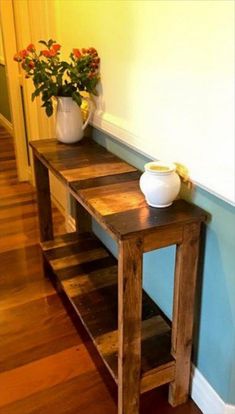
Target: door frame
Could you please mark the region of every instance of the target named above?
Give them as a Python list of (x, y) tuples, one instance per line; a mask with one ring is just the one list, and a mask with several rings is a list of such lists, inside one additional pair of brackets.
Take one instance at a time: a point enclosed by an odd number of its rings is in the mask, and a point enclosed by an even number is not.
[(14, 13), (12, 0), (1, 0), (0, 5), (0, 14), (5, 60), (5, 65), (9, 96), (11, 114), (13, 129), (13, 136), (15, 151), (17, 170), (18, 178), (20, 181), (24, 181), (28, 180), (29, 173), (29, 169), (27, 153), (27, 144), (25, 138), (24, 118), (22, 104), (21, 92), (19, 78), (19, 66), (13, 61), (13, 57), (17, 50), (16, 34), (15, 32)]

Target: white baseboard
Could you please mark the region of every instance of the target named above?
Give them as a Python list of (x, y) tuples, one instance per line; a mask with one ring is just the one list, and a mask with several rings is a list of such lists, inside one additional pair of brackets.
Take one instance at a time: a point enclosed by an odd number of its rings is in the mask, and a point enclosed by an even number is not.
[(205, 414), (235, 414), (235, 405), (226, 404), (211, 386), (198, 369), (193, 366), (192, 369), (192, 380), (191, 393), (191, 397), (196, 404), (201, 410)]
[(13, 132), (13, 128), (12, 123), (5, 118), (1, 113), (0, 115), (0, 123), (12, 136)]

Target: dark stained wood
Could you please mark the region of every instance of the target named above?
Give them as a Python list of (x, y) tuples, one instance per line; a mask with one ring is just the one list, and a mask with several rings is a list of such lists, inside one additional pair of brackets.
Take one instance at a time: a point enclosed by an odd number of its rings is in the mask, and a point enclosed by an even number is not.
[[(71, 233), (56, 238), (52, 241), (42, 243), (43, 252), (54, 273), (58, 277), (60, 285), (78, 314), (115, 381), (118, 382), (118, 328), (117, 324), (118, 316), (117, 261), (94, 235), (87, 233), (83, 234)], [(139, 342), (142, 335), (142, 351), (141, 374), (146, 377), (143, 381), (143, 387), (145, 391), (152, 388), (154, 382), (158, 379), (155, 370), (158, 366), (158, 378), (161, 374), (159, 365), (171, 364), (171, 373), (166, 372), (161, 378), (161, 384), (172, 381), (172, 366), (174, 362), (170, 354), (170, 326), (162, 317), (158, 308), (145, 292), (141, 306), (143, 323), (139, 327)], [(129, 293), (125, 290), (126, 299), (136, 318), (136, 296), (131, 303)], [(128, 316), (128, 325), (126, 329), (129, 335), (133, 332), (133, 318)], [(128, 271), (124, 269), (126, 274), (122, 281), (127, 286), (126, 278), (130, 279)], [(130, 250), (136, 258), (136, 251), (131, 244)], [(133, 381), (133, 372), (130, 372), (130, 380)], [(132, 353), (134, 345), (132, 341), (130, 342)], [(125, 315), (129, 314), (125, 306)], [(150, 385), (150, 378), (155, 376)], [(72, 256), (74, 264), (69, 260)], [(128, 259), (128, 269), (131, 263)], [(138, 279), (136, 274), (136, 285)]]
[(118, 341), (119, 345), (118, 360), (118, 414), (139, 414), (141, 369), (141, 330), (142, 308), (142, 263), (143, 247), (141, 239), (133, 239), (119, 243), (118, 280)]
[(148, 252), (157, 249), (169, 246), (175, 244), (179, 244), (182, 242), (183, 236), (183, 226), (177, 225), (173, 226), (166, 226), (157, 230), (153, 231), (146, 232), (144, 235), (144, 252)]
[[(173, 228), (175, 232), (175, 226), (179, 228), (179, 225), (184, 225), (192, 222), (205, 221), (206, 217), (206, 213), (200, 208), (183, 200), (176, 200), (170, 207), (161, 209), (154, 208), (147, 206), (145, 202), (143, 207), (130, 209), (129, 210), (107, 215), (104, 219), (106, 226), (112, 230), (118, 238), (124, 238), (133, 237), (141, 232), (142, 235), (148, 237), (151, 232), (157, 234), (157, 229), (166, 229), (170, 232)], [(175, 244), (179, 236), (175, 233)], [(136, 191), (139, 192), (137, 185), (136, 186)], [(132, 195), (128, 193), (128, 197)]]
[(76, 231), (80, 233), (82, 233), (93, 230), (92, 229), (92, 218), (91, 216), (83, 206), (75, 200), (75, 215)]
[[(49, 414), (53, 413), (62, 414), (68, 413), (73, 414), (101, 414), (105, 412), (116, 414), (116, 406), (105, 384), (104, 379), (99, 372), (101, 365), (100, 361), (96, 358), (96, 365), (90, 356), (84, 343), (87, 339), (81, 329), (79, 334), (67, 313), (50, 281), (44, 278), (42, 269), (41, 250), (38, 243), (39, 239), (38, 222), (35, 191), (31, 185), (17, 182), (15, 165), (11, 170), (1, 170), (0, 175), (0, 309), (1, 314), (0, 321), (0, 414), (25, 414), (38, 413)], [(65, 231), (64, 219), (58, 211), (53, 208), (52, 210), (56, 233)], [(0, 152), (9, 147), (14, 155), (12, 139), (7, 132), (4, 137), (0, 126)], [(10, 235), (7, 229), (7, 223), (10, 228)], [(12, 179), (16, 180), (12, 187)]]
[(169, 402), (174, 406), (184, 403), (188, 398), (190, 378), (192, 341), (192, 337), (194, 314), (194, 305), (196, 281), (199, 255), (200, 229), (200, 224), (195, 223), (190, 225), (185, 225), (184, 232), (183, 243), (177, 247), (176, 256), (175, 279), (173, 310), (172, 347), (172, 353), (176, 360), (175, 380), (171, 383), (169, 393)]
[(48, 168), (52, 169), (55, 173), (62, 181), (69, 182), (80, 180), (90, 179), (96, 177), (102, 177), (107, 175), (124, 173), (125, 172), (136, 171), (136, 169), (109, 152), (105, 149), (87, 137), (76, 144), (71, 145), (67, 145), (60, 143), (56, 140), (46, 140), (34, 141), (30, 143), (35, 153)]
[(52, 214), (50, 194), (49, 178), (48, 169), (34, 156), (34, 169), (36, 185), (37, 194), (37, 198), (39, 217), (40, 235), (41, 241), (49, 240), (53, 239), (53, 233)]
[[(96, 357), (95, 350), (90, 348), (81, 327), (77, 325), (78, 331), (74, 328), (49, 281), (43, 277), (41, 256), (38, 244), (39, 239), (36, 200), (33, 188), (17, 181), (15, 162), (10, 166), (5, 164), (0, 173), (0, 288), (1, 330), (0, 351), (1, 366), (5, 370), (0, 373), (0, 414), (7, 414), (117, 414), (116, 406), (107, 388), (112, 388), (112, 379), (106, 376), (99, 359)], [(141, 396), (141, 414), (200, 414), (200, 410), (190, 401), (174, 409), (170, 407), (167, 401), (167, 387), (162, 387)], [(0, 127), (0, 153), (11, 150), (14, 155), (12, 139), (6, 131)], [(110, 257), (92, 261), (92, 266), (103, 274), (102, 270), (116, 265), (116, 260)], [(57, 210), (53, 209), (53, 213), (55, 232), (64, 233), (64, 219)], [(66, 273), (70, 289), (73, 285), (68, 280), (81, 271), (81, 265), (70, 267)], [(154, 371), (149, 371), (147, 376), (142, 378), (142, 387), (149, 386), (149, 376), (158, 374)], [(64, 241), (68, 242), (70, 235), (59, 237), (57, 247), (64, 247)], [(5, 224), (10, 222), (13, 230), (15, 223), (15, 233), (6, 236), (7, 228)], [(30, 231), (27, 223), (34, 216), (35, 220), (34, 227)], [(83, 263), (82, 267), (89, 272), (91, 265)], [(87, 350), (87, 346), (92, 352), (92, 360)], [(11, 191), (12, 184), (17, 186)], [(105, 271), (107, 282), (109, 277)], [(61, 274), (65, 271), (61, 269)]]
[[(169, 208), (157, 209), (147, 206), (145, 199), (139, 188), (140, 171), (124, 162), (87, 137), (76, 145), (65, 145), (52, 140), (33, 141), (31, 145), (36, 156), (65, 183), (69, 185), (71, 193), (77, 200), (116, 240), (128, 238), (137, 236), (140, 232), (147, 237), (150, 231), (154, 232), (161, 227), (170, 226), (206, 220), (206, 213), (201, 209), (182, 200), (175, 201)], [(179, 243), (179, 234), (174, 240), (173, 236), (171, 243)], [(86, 223), (83, 230), (88, 230)], [(147, 240), (145, 251), (149, 244)], [(83, 207), (78, 207), (81, 211)], [(83, 221), (81, 216), (81, 226)]]
[[(150, 390), (158, 385), (171, 382), (169, 398), (172, 405), (179, 405), (187, 399), (190, 371), (193, 301), (197, 268), (199, 232), (196, 239), (196, 230), (208, 216), (203, 210), (182, 200), (177, 200), (169, 208), (155, 209), (148, 206), (139, 188), (139, 171), (112, 154), (88, 138), (75, 145), (64, 145), (52, 140), (45, 140), (32, 143), (34, 155), (44, 168), (48, 168), (62, 181), (67, 185), (70, 192), (82, 207), (80, 213), (84, 214), (84, 209), (100, 223), (119, 244), (118, 273), (118, 329), (114, 326), (116, 307), (116, 285), (113, 280), (116, 272), (112, 259), (106, 249), (95, 241), (82, 241), (83, 235), (73, 244), (70, 240), (67, 246), (54, 247), (50, 248), (45, 244), (45, 257), (56, 275), (57, 285), (67, 296), (92, 338), (96, 347), (117, 382), (116, 363), (118, 356), (118, 414), (139, 414), (139, 393)], [(173, 329), (172, 340), (172, 359), (169, 352), (165, 353), (170, 343), (170, 332), (165, 321), (157, 314), (153, 314), (141, 322), (142, 307), (144, 312), (146, 294), (142, 304), (142, 257), (144, 252), (177, 243), (177, 258), (175, 279)], [(89, 230), (90, 224), (86, 217), (83, 230)]]
[(94, 193), (95, 191), (99, 194), (99, 188), (100, 188), (107, 185), (109, 186), (114, 184), (118, 184), (128, 182), (135, 180), (139, 180), (141, 173), (140, 171), (132, 171), (134, 172), (124, 173), (120, 173), (118, 174), (99, 177), (97, 177), (85, 180), (79, 180), (74, 182), (72, 186), (72, 187), (76, 192), (80, 190), (92, 188)]

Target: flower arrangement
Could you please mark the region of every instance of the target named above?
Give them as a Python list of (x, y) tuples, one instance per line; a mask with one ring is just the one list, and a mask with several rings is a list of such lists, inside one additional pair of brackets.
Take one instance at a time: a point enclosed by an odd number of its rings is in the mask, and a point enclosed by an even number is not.
[(52, 98), (60, 96), (63, 97), (71, 97), (80, 107), (82, 103), (82, 97), (81, 92), (85, 91), (94, 95), (98, 95), (96, 88), (100, 78), (99, 71), (100, 58), (95, 48), (91, 47), (87, 49), (83, 48), (81, 50), (74, 48), (70, 54), (68, 62), (60, 60), (60, 53), (61, 45), (51, 39), (48, 41), (41, 40), (38, 42), (47, 48), (37, 52), (34, 44), (29, 44), (26, 49), (22, 50), (15, 54), (14, 60), (20, 63), (22, 68), (26, 73), (26, 78), (32, 78), (36, 90), (32, 94), (32, 101), (39, 95), (44, 103), (42, 105), (45, 109), (47, 116), (53, 115), (53, 105)]

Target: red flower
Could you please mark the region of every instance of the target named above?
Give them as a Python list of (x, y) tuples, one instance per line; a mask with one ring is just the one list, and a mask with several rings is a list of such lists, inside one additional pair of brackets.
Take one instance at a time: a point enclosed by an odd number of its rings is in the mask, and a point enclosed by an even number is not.
[(75, 48), (73, 50), (73, 54), (76, 58), (80, 58), (82, 55), (79, 49)]
[(85, 48), (82, 48), (82, 53), (85, 54), (89, 51)]
[(100, 59), (101, 58), (97, 57), (93, 59), (93, 62), (98, 65), (100, 63)]
[(54, 49), (52, 48), (48, 50), (42, 50), (41, 53), (42, 55), (48, 58), (53, 57), (57, 55), (57, 51)]
[(23, 51), (22, 49), (19, 53), (19, 56), (23, 59), (28, 56), (28, 52), (25, 48)]
[(51, 48), (49, 51), (49, 56), (52, 57), (56, 56), (57, 52), (55, 49)]
[(50, 57), (51, 55), (50, 56), (50, 51), (48, 50), (43, 50), (42, 49), (41, 54), (46, 57)]
[(55, 44), (51, 47), (57, 52), (60, 50), (61, 46), (62, 45), (56, 44)]
[(35, 64), (32, 60), (28, 62), (28, 65), (32, 70), (35, 66)]
[(26, 51), (33, 52), (35, 51), (35, 48), (34, 43), (33, 45), (32, 43), (28, 45), (26, 49), (28, 50)]
[(17, 53), (16, 53), (13, 58), (16, 62), (21, 62), (22, 60), (21, 56)]
[(97, 50), (93, 47), (91, 47), (87, 50), (89, 54), (93, 55), (98, 56)]

